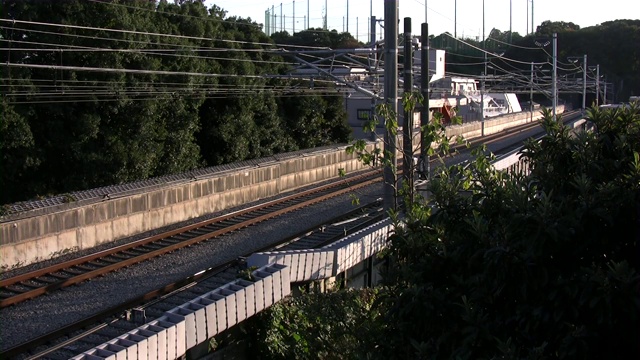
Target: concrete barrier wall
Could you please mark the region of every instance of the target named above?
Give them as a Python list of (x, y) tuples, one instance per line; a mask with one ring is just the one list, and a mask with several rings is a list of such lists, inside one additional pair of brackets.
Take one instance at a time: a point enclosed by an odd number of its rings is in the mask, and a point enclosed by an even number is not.
[[(533, 113), (533, 120), (531, 120), (531, 116), (529, 112), (522, 112), (503, 115), (496, 117), (485, 119), (485, 135), (487, 135), (503, 131), (508, 128), (524, 124), (529, 122), (536, 121), (542, 118), (540, 111), (538, 111)], [(451, 137), (462, 135), (467, 139), (482, 136), (482, 121), (474, 121), (465, 124), (449, 126), (446, 130), (446, 136)], [(559, 105), (556, 110), (557, 113), (564, 113), (564, 105)]]
[(213, 176), (209, 178), (162, 188), (145, 193), (129, 195), (31, 217), (0, 223), (0, 268), (6, 269), (48, 259), (67, 252), (90, 248), (101, 244), (236, 206), (288, 192), (317, 182), (337, 178), (340, 168), (352, 173), (364, 168), (355, 155), (349, 155), (343, 147), (330, 151), (326, 150), (295, 157)]

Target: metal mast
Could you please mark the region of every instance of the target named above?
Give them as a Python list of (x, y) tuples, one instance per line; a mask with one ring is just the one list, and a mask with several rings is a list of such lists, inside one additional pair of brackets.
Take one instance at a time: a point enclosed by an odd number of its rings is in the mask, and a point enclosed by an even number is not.
[[(413, 203), (414, 197), (414, 192), (413, 139), (413, 108), (407, 109), (406, 107), (404, 112), (403, 133), (403, 168), (404, 186), (408, 187), (409, 191), (410, 203)], [(413, 55), (411, 18), (405, 16), (404, 21), (404, 66), (403, 73), (404, 87), (403, 85), (405, 99), (410, 96), (413, 90)]]
[[(385, 25), (384, 30), (385, 51), (384, 72), (385, 76), (384, 83), (384, 92), (385, 102), (388, 107), (391, 115), (397, 118), (398, 108), (398, 103), (397, 99), (398, 95), (398, 32), (398, 0), (386, 0), (384, 7), (384, 21)], [(396, 202), (395, 191), (396, 187), (395, 174), (397, 167), (396, 151), (397, 147), (397, 136), (385, 131), (384, 136), (385, 140), (384, 147), (384, 154), (390, 156), (390, 164), (384, 168), (384, 190), (383, 205), (385, 212), (397, 209)]]

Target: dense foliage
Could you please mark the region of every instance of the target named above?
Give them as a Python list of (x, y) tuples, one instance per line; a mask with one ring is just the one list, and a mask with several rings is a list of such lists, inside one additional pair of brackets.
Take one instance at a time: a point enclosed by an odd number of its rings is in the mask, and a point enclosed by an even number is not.
[(369, 288), (361, 291), (351, 290), (323, 293), (310, 292), (301, 297), (290, 297), (274, 305), (266, 312), (260, 314), (258, 319), (253, 321), (255, 334), (251, 335), (251, 343), (255, 353), (262, 357), (272, 359), (354, 359), (363, 358), (360, 354), (369, 354), (376, 351), (368, 346), (372, 344), (368, 336), (376, 330), (369, 326), (377, 326), (379, 313), (372, 306), (377, 293)]
[[(640, 247), (640, 107), (602, 111), (594, 108), (587, 114), (594, 131), (574, 135), (554, 121), (547, 110), (542, 124), (548, 133), (540, 142), (529, 142), (521, 153), (531, 164), (531, 175), (511, 175), (493, 170), (482, 151), (478, 151), (476, 160), (467, 167), (441, 168), (430, 186), (433, 195), (430, 203), (415, 207), (395, 229), (388, 255), (389, 267), (373, 309), (375, 315), (364, 319), (371, 322), (357, 325), (357, 331), (367, 331), (368, 347), (373, 353), (350, 348), (327, 356), (310, 354), (298, 358), (468, 359), (619, 359), (640, 357), (637, 340), (640, 335)], [(279, 317), (306, 319), (318, 309), (309, 310), (305, 301), (299, 300)], [(276, 329), (268, 340), (274, 348), (291, 341), (292, 333)], [(345, 335), (336, 331), (330, 337), (336, 341)], [(272, 358), (282, 358), (295, 353), (290, 352)], [(328, 305), (311, 303), (320, 308)]]
[(296, 46), (312, 48), (329, 48), (333, 49), (356, 48), (362, 45), (350, 34), (345, 32), (339, 33), (335, 30), (327, 30), (320, 28), (312, 28), (292, 34), (285, 31), (275, 33), (271, 35), (272, 39), (278, 44), (296, 45)]
[(350, 134), (341, 94), (317, 81), (313, 90), (303, 83), (274, 78), (290, 67), (287, 60), (264, 50), (275, 49), (273, 43), (252, 20), (230, 17), (216, 5), (209, 9), (200, 0), (165, 1), (1, 0), (2, 19), (15, 21), (3, 22), (0, 27), (2, 75), (0, 133), (2, 160), (0, 175), (0, 202), (4, 203), (71, 191), (121, 183), (208, 166), (348, 140)]

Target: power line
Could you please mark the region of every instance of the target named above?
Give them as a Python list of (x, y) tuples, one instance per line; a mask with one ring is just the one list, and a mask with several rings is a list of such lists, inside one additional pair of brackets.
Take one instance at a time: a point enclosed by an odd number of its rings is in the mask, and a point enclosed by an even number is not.
[(216, 41), (240, 44), (244, 44), (266, 46), (276, 46), (325, 50), (329, 48), (323, 47), (305, 46), (282, 44), (266, 43), (246, 41), (208, 38), (193, 36), (169, 34), (156, 33), (128, 30), (118, 29), (100, 28), (83, 26), (66, 24), (61, 24), (38, 22), (20, 20), (10, 19), (0, 19), (0, 22), (24, 24), (66, 28), (99, 31), (121, 33), (140, 35), (154, 36), (181, 39), (208, 41)]
[[(487, 54), (488, 55), (494, 56), (501, 59), (517, 63), (526, 64), (531, 64), (531, 62), (527, 62), (513, 59), (504, 57), (499, 55), (483, 49), (464, 41), (456, 38), (451, 35), (447, 33), (443, 33), (445, 35), (468, 46)], [(534, 64), (545, 64), (543, 63), (535, 63), (534, 61)]]

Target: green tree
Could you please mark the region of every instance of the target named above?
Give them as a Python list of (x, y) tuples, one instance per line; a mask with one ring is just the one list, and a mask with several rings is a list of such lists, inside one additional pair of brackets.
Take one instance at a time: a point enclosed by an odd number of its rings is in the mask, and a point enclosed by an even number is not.
[(509, 175), (491, 170), (486, 159), (480, 156), (469, 168), (445, 169), (431, 186), (436, 210), (432, 216), (414, 221), (410, 216), (405, 227), (397, 228), (392, 241), (392, 271), (387, 275), (392, 284), (387, 303), (389, 320), (392, 324), (384, 334), (383, 355), (395, 358), (594, 358), (623, 358), (639, 351), (636, 342), (639, 322), (637, 238), (633, 235), (640, 206), (640, 147), (640, 113), (635, 108), (605, 112), (593, 108), (588, 117), (597, 130), (573, 137), (546, 112), (543, 124), (548, 134), (540, 143), (531, 142), (522, 150), (532, 167), (531, 176)]
[(363, 354), (372, 354), (376, 350), (369, 347), (370, 340), (367, 336), (375, 331), (369, 326), (375, 326), (377, 317), (380, 315), (373, 306), (377, 293), (372, 290), (357, 291), (352, 289), (325, 293), (307, 293), (301, 297), (290, 297), (263, 312), (251, 327), (257, 331), (252, 337), (252, 345), (263, 359), (361, 359)]
[(0, 186), (3, 190), (0, 193), (0, 200), (3, 204), (13, 199), (13, 194), (27, 191), (26, 184), (20, 181), (30, 173), (34, 172), (37, 168), (39, 164), (39, 159), (37, 151), (34, 147), (34, 141), (32, 132), (25, 118), (16, 112), (12, 106), (7, 104), (5, 97), (3, 95), (0, 99), (1, 114), (0, 117), (0, 155), (2, 160), (0, 172)]
[[(423, 359), (489, 359), (493, 358), (536, 359), (570, 359), (635, 358), (640, 355), (637, 339), (640, 334), (638, 223), (640, 211), (640, 107), (602, 111), (593, 107), (587, 117), (594, 130), (572, 135), (545, 110), (542, 124), (548, 133), (541, 141), (530, 141), (521, 152), (531, 165), (531, 175), (511, 174), (493, 170), (482, 149), (475, 150), (476, 158), (469, 166), (440, 167), (430, 185), (431, 203), (411, 208), (396, 226), (388, 253), (389, 267), (384, 276), (386, 287), (381, 289), (373, 310), (377, 316), (363, 320), (361, 331), (367, 331), (368, 347), (376, 350), (372, 353), (354, 349), (338, 352), (340, 358)], [(326, 304), (320, 303), (296, 317), (302, 319)], [(297, 315), (305, 307), (299, 305), (288, 310)], [(284, 357), (302, 349), (292, 348)], [(313, 338), (304, 338), (300, 341), (305, 344)], [(273, 331), (282, 337), (282, 330)]]
[(571, 22), (558, 21), (554, 22), (547, 20), (541, 23), (536, 29), (536, 35), (545, 36), (550, 36), (554, 33), (557, 33), (569, 31), (576, 31), (580, 30), (580, 26)]

